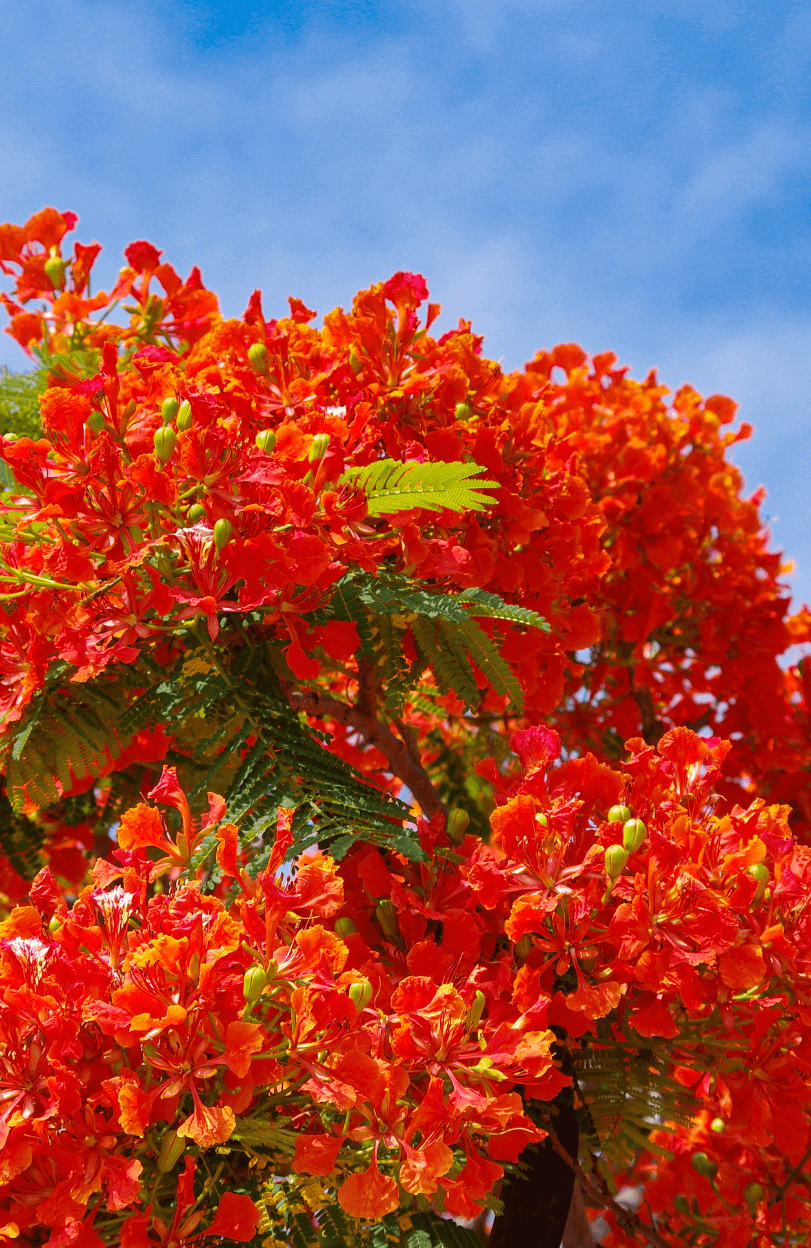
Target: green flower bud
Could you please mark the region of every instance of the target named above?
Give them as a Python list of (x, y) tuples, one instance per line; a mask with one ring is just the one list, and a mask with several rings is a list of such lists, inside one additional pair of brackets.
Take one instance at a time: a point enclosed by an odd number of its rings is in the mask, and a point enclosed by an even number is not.
[(643, 844), (647, 836), (647, 828), (644, 822), (639, 819), (630, 818), (623, 825), (623, 846), (628, 853), (636, 852)]
[(251, 366), (256, 373), (267, 375), (268, 369), (268, 361), (269, 357), (267, 347), (264, 343), (255, 343), (248, 349), (248, 356)]
[(373, 986), (368, 979), (364, 979), (351, 985), (348, 992), (349, 997), (358, 1011), (362, 1011), (371, 1001), (374, 994)]
[(275, 448), (276, 442), (276, 433), (270, 429), (266, 429), (261, 431), (256, 435), (255, 442), (256, 447), (267, 454), (271, 454)]
[(692, 1164), (695, 1171), (712, 1182), (715, 1178), (718, 1171), (718, 1164), (710, 1159), (705, 1152), (698, 1152), (692, 1156)]
[(763, 1200), (765, 1194), (763, 1186), (759, 1182), (754, 1182), (749, 1184), (744, 1188), (743, 1195), (752, 1216), (754, 1219), (757, 1211), (756, 1207), (759, 1202)]
[(446, 826), (447, 834), (450, 840), (456, 843), (461, 841), (470, 823), (470, 817), (467, 811), (460, 809), (456, 809), (448, 813)]
[(55, 914), (49, 921), (48, 927), (50, 932), (55, 935), (61, 930), (62, 922)]
[(540, 812), (535, 815), (535, 820), (538, 825), (545, 828), (548, 828), (548, 819), (547, 815), (542, 812)]
[(485, 1008), (486, 1000), (484, 993), (480, 990), (477, 990), (473, 1003), (468, 1011), (466, 1023), (469, 1030), (475, 1030), (478, 1026)]
[(231, 521), (226, 518), (221, 518), (215, 523), (213, 531), (215, 546), (220, 552), (229, 541), (232, 535), (233, 529)]
[(174, 450), (177, 440), (177, 436), (174, 430), (169, 426), (164, 426), (156, 431), (154, 435), (154, 445), (156, 457), (161, 464), (166, 463), (170, 458)]
[(309, 452), (308, 459), (310, 463), (314, 463), (323, 458), (328, 448), (330, 441), (330, 435), (326, 433), (320, 433), (315, 435)]
[(157, 1163), (157, 1169), (159, 1173), (166, 1173), (172, 1170), (184, 1152), (186, 1145), (186, 1137), (178, 1135), (176, 1129), (167, 1132), (163, 1139)]
[(265, 970), (257, 964), (249, 968), (245, 973), (243, 979), (243, 995), (246, 1002), (252, 1003), (258, 1000), (267, 982), (267, 976)]
[(620, 822), (624, 823), (631, 818), (632, 814), (631, 810), (625, 804), (617, 804), (610, 808), (607, 818), (608, 822)]
[(334, 930), (337, 935), (343, 938), (356, 932), (356, 928), (352, 920), (347, 916), (341, 916), (334, 921)]
[(385, 936), (390, 940), (395, 940), (399, 934), (396, 910), (394, 904), (389, 899), (385, 899), (378, 902), (375, 911), (378, 922)]
[(726, 1124), (723, 1118), (717, 1117), (710, 1122), (710, 1129), (714, 1132), (720, 1134), (724, 1132), (726, 1128)]
[(169, 424), (174, 419), (178, 412), (178, 400), (174, 397), (169, 397), (162, 402), (161, 413), (164, 424)]
[(616, 844), (611, 846), (606, 850), (605, 859), (605, 867), (608, 877), (613, 880), (617, 878), (623, 871), (627, 862), (628, 856), (628, 852), (620, 845)]
[(349, 357), (349, 363), (352, 370), (356, 375), (361, 371), (363, 364), (357, 355), (354, 346), (350, 348)]
[(105, 420), (104, 415), (99, 411), (95, 410), (90, 413), (85, 422), (87, 427), (94, 433), (100, 433), (105, 427)]
[(193, 421), (193, 415), (190, 403), (185, 399), (177, 412), (176, 426), (179, 431), (186, 431), (191, 428)]
[(455, 416), (458, 421), (467, 421), (473, 413), (473, 410), (469, 403), (465, 401), (457, 404), (455, 408)]
[(679, 1193), (673, 1197), (673, 1204), (677, 1211), (683, 1215), (689, 1216), (690, 1212), (690, 1207), (687, 1199), (683, 1194)]
[(516, 944), (514, 949), (515, 955), (521, 958), (526, 958), (532, 950), (533, 944), (532, 937), (528, 934), (524, 934)]
[(200, 503), (196, 503), (188, 508), (187, 516), (190, 522), (195, 524), (204, 519), (207, 513), (204, 505)]
[(49, 259), (44, 263), (44, 270), (55, 289), (63, 289), (65, 284), (65, 275), (66, 263), (60, 256), (57, 246), (52, 246), (50, 249)]
[(746, 874), (756, 880), (758, 884), (756, 891), (751, 900), (750, 905), (753, 906), (759, 904), (766, 894), (770, 873), (768, 867), (762, 862), (751, 865), (747, 870)]

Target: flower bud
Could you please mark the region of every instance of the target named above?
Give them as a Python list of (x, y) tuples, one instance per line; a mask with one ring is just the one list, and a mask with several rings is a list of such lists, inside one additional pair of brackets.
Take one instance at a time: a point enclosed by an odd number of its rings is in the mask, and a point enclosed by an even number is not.
[(720, 1134), (724, 1132), (726, 1128), (726, 1124), (723, 1118), (717, 1117), (710, 1122), (710, 1129), (714, 1132)]
[(176, 1129), (167, 1132), (163, 1139), (157, 1163), (157, 1169), (159, 1173), (166, 1173), (172, 1170), (184, 1152), (186, 1144), (186, 1137), (178, 1135)]
[(718, 1167), (717, 1163), (709, 1158), (705, 1152), (698, 1152), (692, 1156), (692, 1164), (695, 1171), (712, 1182), (715, 1178), (718, 1171)]
[(466, 1023), (469, 1030), (475, 1030), (478, 1026), (485, 1008), (486, 1000), (484, 993), (480, 990), (477, 990), (474, 1000), (467, 1014)]
[(343, 938), (356, 932), (356, 928), (352, 920), (347, 916), (341, 916), (334, 921), (334, 930), (337, 935)]
[(455, 418), (460, 421), (467, 421), (473, 413), (473, 410), (469, 403), (465, 401), (457, 404), (455, 408)]
[(623, 871), (627, 862), (628, 856), (628, 852), (621, 846), (617, 844), (611, 846), (606, 850), (605, 859), (605, 867), (607, 876), (612, 880), (617, 878)]
[(354, 346), (350, 348), (349, 357), (349, 363), (352, 370), (356, 375), (361, 371), (363, 364), (357, 355)]
[(178, 400), (174, 397), (169, 397), (163, 401), (161, 409), (161, 414), (164, 424), (167, 425), (174, 419), (178, 412)]
[(49, 259), (44, 263), (44, 270), (46, 274), (51, 282), (54, 289), (63, 289), (65, 284), (65, 272), (66, 264), (59, 254), (58, 248), (53, 245), (50, 249)]
[(362, 1011), (370, 1002), (374, 994), (373, 987), (369, 980), (365, 979), (356, 982), (351, 985), (348, 992), (349, 997), (358, 1011)]
[(526, 958), (532, 950), (533, 944), (532, 937), (526, 932), (516, 944), (514, 950), (515, 955), (522, 958)]
[(756, 1207), (759, 1202), (763, 1200), (765, 1194), (763, 1186), (759, 1182), (754, 1182), (749, 1184), (744, 1188), (743, 1195), (752, 1217), (756, 1216)]
[(546, 814), (542, 812), (540, 812), (535, 815), (535, 821), (540, 827), (548, 828), (548, 818)]
[(330, 441), (330, 435), (326, 433), (320, 433), (315, 435), (309, 452), (308, 459), (310, 463), (314, 463), (322, 459), (326, 452)]
[(685, 1216), (689, 1216), (690, 1212), (690, 1208), (688, 1200), (682, 1193), (678, 1193), (673, 1198), (673, 1205), (678, 1212)]
[(48, 927), (51, 934), (56, 935), (61, 930), (62, 922), (55, 914), (49, 921)]
[(256, 373), (267, 375), (268, 369), (268, 359), (269, 357), (267, 347), (264, 343), (255, 343), (248, 349), (248, 356), (251, 366)]
[(446, 827), (447, 835), (451, 841), (456, 843), (461, 841), (470, 823), (470, 817), (467, 811), (460, 809), (456, 809), (448, 813)]
[(255, 444), (258, 449), (268, 454), (272, 453), (276, 444), (276, 433), (270, 429), (266, 429), (261, 431), (256, 435)]
[(624, 823), (631, 818), (632, 812), (625, 804), (617, 804), (610, 808), (607, 818), (608, 822), (620, 822)]
[(751, 900), (750, 904), (751, 906), (759, 904), (765, 894), (770, 875), (768, 867), (762, 862), (751, 865), (747, 870), (746, 874), (755, 879), (758, 884), (756, 891)]
[(226, 518), (221, 518), (215, 523), (213, 531), (215, 547), (220, 552), (229, 541), (232, 535), (233, 529), (231, 521)]
[(623, 825), (623, 846), (628, 853), (636, 852), (643, 844), (647, 836), (647, 828), (644, 822), (639, 819), (630, 818)]
[(252, 1003), (258, 1000), (267, 982), (267, 976), (265, 970), (261, 967), (256, 965), (249, 968), (245, 973), (243, 979), (243, 994), (244, 998), (247, 1003)]
[(193, 421), (193, 415), (190, 403), (186, 399), (181, 404), (177, 413), (176, 426), (179, 431), (186, 431), (191, 428)]
[(188, 508), (187, 516), (190, 522), (195, 524), (204, 519), (205, 519), (207, 513), (204, 505), (200, 503), (196, 503)]
[(385, 936), (390, 940), (395, 940), (399, 934), (396, 911), (394, 904), (389, 899), (385, 899), (378, 902), (375, 911), (378, 922)]
[(166, 463), (173, 453), (177, 440), (177, 436), (174, 430), (169, 426), (164, 426), (156, 431), (154, 435), (154, 445), (156, 457), (161, 464)]
[(105, 419), (103, 413), (97, 410), (93, 410), (85, 421), (87, 427), (94, 433), (100, 433), (105, 427)]

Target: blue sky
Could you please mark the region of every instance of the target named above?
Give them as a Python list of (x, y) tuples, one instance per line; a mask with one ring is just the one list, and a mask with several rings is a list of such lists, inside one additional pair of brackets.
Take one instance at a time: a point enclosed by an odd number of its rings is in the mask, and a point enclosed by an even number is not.
[[(447, 325), (471, 316), (488, 353), (512, 368), (556, 341), (578, 340), (590, 351), (613, 349), (638, 377), (654, 365), (672, 389), (688, 379), (701, 391), (731, 393), (757, 434), (735, 454), (750, 487), (766, 485), (775, 543), (796, 560), (795, 590), (811, 600), (811, 525), (807, 482), (811, 468), (811, 220), (811, 4), (782, 0), (334, 0), (229, 4), (180, 0), (18, 0), (0, 9), (0, 219), (21, 221), (45, 203), (80, 213), (79, 239), (105, 244), (99, 276), (109, 284), (129, 240), (149, 237), (181, 271), (198, 262), (227, 314), (239, 314), (256, 284), (278, 315), (292, 293), (323, 312), (401, 267), (424, 272)], [(18, 367), (23, 358), (5, 338), (0, 361)]]

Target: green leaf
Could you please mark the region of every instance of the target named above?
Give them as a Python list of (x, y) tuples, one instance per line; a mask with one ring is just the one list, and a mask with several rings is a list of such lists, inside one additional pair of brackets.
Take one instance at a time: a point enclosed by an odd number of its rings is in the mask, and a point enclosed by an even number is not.
[(476, 588), (461, 591), (457, 599), (462, 603), (471, 605), (470, 615), (478, 617), (493, 618), (517, 623), (530, 627), (536, 627), (547, 633), (551, 631), (551, 625), (541, 616), (531, 609), (506, 603), (498, 595)]
[(500, 488), (498, 483), (478, 477), (485, 470), (476, 463), (421, 463), (384, 459), (360, 468), (354, 467), (344, 472), (337, 485), (352, 485), (366, 492), (369, 516), (376, 516), (419, 507), (428, 510), (481, 511), (493, 505), (496, 499), (486, 491)]

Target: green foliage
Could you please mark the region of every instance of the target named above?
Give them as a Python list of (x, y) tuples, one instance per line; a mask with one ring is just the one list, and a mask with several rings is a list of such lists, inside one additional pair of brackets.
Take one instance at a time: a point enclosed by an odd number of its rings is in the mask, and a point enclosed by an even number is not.
[(422, 463), (383, 459), (364, 467), (348, 469), (339, 480), (338, 485), (352, 485), (366, 492), (369, 516), (376, 516), (417, 508), (435, 511), (480, 511), (492, 506), (495, 500), (487, 491), (497, 489), (499, 483), (479, 478), (484, 469), (476, 463)]
[(312, 1217), (298, 1202), (292, 1190), (276, 1207), (271, 1226), (275, 1238), (286, 1238), (292, 1248), (481, 1248), (481, 1240), (474, 1232), (429, 1212), (398, 1213), (386, 1215), (373, 1225), (363, 1225), (347, 1217), (337, 1202), (327, 1204)]
[(642, 1148), (668, 1155), (650, 1140), (650, 1131), (669, 1122), (688, 1128), (692, 1123), (696, 1106), (693, 1096), (667, 1074), (667, 1058), (652, 1048), (640, 1048), (635, 1054), (624, 1044), (614, 1043), (607, 1035), (593, 1045), (585, 1045), (574, 1057), (576, 1086), (582, 1100), (581, 1129), (591, 1152), (599, 1152), (620, 1169), (628, 1165)]
[(41, 426), (39, 412), (39, 397), (45, 388), (46, 382), (45, 370), (41, 369), (30, 373), (13, 373), (4, 367), (0, 376), (0, 433), (15, 433), (18, 437), (25, 436), (35, 439), (41, 436)]
[[(183, 749), (169, 756), (193, 802), (204, 806), (206, 791), (220, 791), (227, 799), (229, 817), (240, 824), (243, 843), (252, 847), (251, 872), (256, 873), (266, 865), (279, 806), (295, 808), (291, 857), (317, 842), (340, 858), (358, 838), (393, 847), (414, 860), (422, 855), (414, 834), (403, 826), (409, 808), (373, 786), (354, 768), (324, 748), (325, 736), (310, 728), (283, 699), (273, 670), (280, 657), (261, 645), (221, 655), (229, 670), (203, 649), (187, 652), (168, 672), (143, 656), (136, 675), (141, 691), (134, 692), (134, 670), (119, 664), (112, 676), (77, 685), (51, 679), (7, 738), (5, 749), (6, 782), (10, 805), (5, 818), (0, 807), (0, 849), (21, 861), (21, 812), (55, 806), (76, 783), (108, 772), (139, 730), (159, 724), (168, 725)], [(215, 846), (211, 833), (198, 853), (198, 863), (204, 862)], [(31, 854), (24, 862), (31, 874)]]
[[(417, 688), (421, 675), (429, 666), (442, 694), (455, 693), (470, 710), (478, 707), (482, 694), (477, 677), (477, 670), (497, 692), (508, 697), (513, 708), (523, 707), (523, 693), (508, 663), (501, 656), (496, 633), (492, 638), (477, 622), (479, 618), (499, 619), (548, 631), (550, 625), (534, 611), (505, 603), (499, 596), (476, 589), (450, 593), (430, 584), (387, 572), (375, 577), (359, 573), (345, 577), (337, 586), (329, 607), (333, 618), (355, 621), (364, 651), (373, 663), (387, 711), (398, 714), (410, 693)], [(409, 662), (404, 653), (405, 633), (410, 628), (418, 658)]]
[(52, 687), (37, 696), (23, 719), (8, 740), (5, 769), (7, 794), (15, 815), (20, 815), (25, 807), (43, 809), (58, 803), (64, 793), (80, 782), (103, 774), (129, 744), (129, 734), (120, 733), (118, 722), (120, 687), (105, 681), (71, 686), (68, 691)]
[[(340, 857), (357, 838), (392, 845), (414, 857), (420, 857), (418, 843), (401, 827), (409, 808), (369, 784), (358, 771), (324, 748), (325, 738), (293, 713), (283, 697), (273, 670), (280, 657), (269, 646), (259, 645), (220, 656), (229, 669), (202, 650), (187, 654), (169, 676), (158, 668), (155, 683), (134, 701), (120, 722), (126, 732), (151, 723), (171, 724), (178, 738), (195, 757), (179, 760), (179, 772), (193, 799), (201, 799), (208, 790), (220, 791), (227, 799), (229, 818), (240, 825), (242, 840), (257, 849), (256, 843), (274, 824), (279, 806), (295, 807), (293, 855), (312, 844), (331, 845), (331, 853)], [(250, 871), (259, 871), (266, 863), (268, 851), (253, 853)]]

